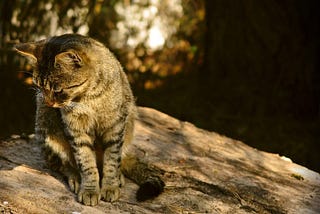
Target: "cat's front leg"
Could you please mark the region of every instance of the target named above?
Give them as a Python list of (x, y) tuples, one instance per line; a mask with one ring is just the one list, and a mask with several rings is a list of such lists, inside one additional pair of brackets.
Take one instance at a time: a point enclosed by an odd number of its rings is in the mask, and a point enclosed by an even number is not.
[(71, 143), (76, 163), (80, 172), (81, 181), (80, 188), (78, 194), (78, 200), (84, 204), (93, 206), (99, 203), (100, 197), (99, 176), (98, 169), (96, 163), (96, 158), (92, 139), (86, 134), (76, 131), (72, 131), (68, 130), (71, 135)]
[(109, 140), (106, 144), (106, 148), (103, 155), (103, 177), (101, 181), (101, 196), (102, 200), (110, 202), (116, 201), (120, 196), (120, 188), (124, 183), (124, 179), (121, 173), (120, 167), (121, 163), (121, 150), (123, 143), (123, 129), (120, 134), (112, 140)]

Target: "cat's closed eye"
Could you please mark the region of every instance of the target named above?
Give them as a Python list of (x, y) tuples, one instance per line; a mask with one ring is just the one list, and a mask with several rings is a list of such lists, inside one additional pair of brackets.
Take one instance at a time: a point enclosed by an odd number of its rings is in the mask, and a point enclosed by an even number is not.
[(55, 90), (54, 93), (55, 95), (59, 95), (63, 93), (65, 91), (62, 89), (58, 89), (60, 90)]

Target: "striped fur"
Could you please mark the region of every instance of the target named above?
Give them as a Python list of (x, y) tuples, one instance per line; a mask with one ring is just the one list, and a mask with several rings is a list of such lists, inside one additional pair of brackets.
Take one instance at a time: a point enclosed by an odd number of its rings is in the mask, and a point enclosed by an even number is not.
[(120, 194), (120, 187), (123, 183), (122, 175), (120, 170), (122, 151), (132, 138), (136, 109), (133, 96), (126, 76), (120, 64), (109, 50), (100, 43), (90, 38), (74, 34), (68, 34), (37, 42), (21, 44), (15, 47), (18, 52), (32, 59), (34, 64), (33, 80), (35, 85), (38, 89), (37, 98), (36, 123), (35, 128), (37, 138), (45, 144), (49, 164), (67, 177), (70, 189), (78, 195), (78, 200), (86, 205), (96, 205), (100, 199), (107, 201), (114, 201), (118, 199)]

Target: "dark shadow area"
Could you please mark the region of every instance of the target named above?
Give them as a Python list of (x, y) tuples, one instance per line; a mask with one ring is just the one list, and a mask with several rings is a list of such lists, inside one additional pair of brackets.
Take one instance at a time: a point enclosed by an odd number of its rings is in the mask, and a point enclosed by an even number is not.
[(35, 105), (35, 100), (34, 89), (29, 85), (24, 84), (22, 80), (18, 77), (25, 74), (20, 72), (19, 66), (13, 60), (15, 53), (10, 50), (5, 52), (1, 51), (0, 54), (0, 95), (1, 99), (0, 104), (0, 139), (4, 139), (14, 134), (33, 133), (34, 129)]

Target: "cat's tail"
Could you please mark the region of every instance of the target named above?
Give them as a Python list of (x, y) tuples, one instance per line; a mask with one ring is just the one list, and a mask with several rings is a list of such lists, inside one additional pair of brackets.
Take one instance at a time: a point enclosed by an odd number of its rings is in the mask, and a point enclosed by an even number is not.
[(140, 186), (137, 192), (136, 197), (138, 201), (143, 201), (157, 197), (161, 193), (163, 192), (165, 184), (161, 178), (164, 173), (164, 171), (154, 166), (151, 166), (134, 157), (127, 156), (123, 158), (121, 166), (121, 170), (124, 175), (131, 180), (132, 180)]

